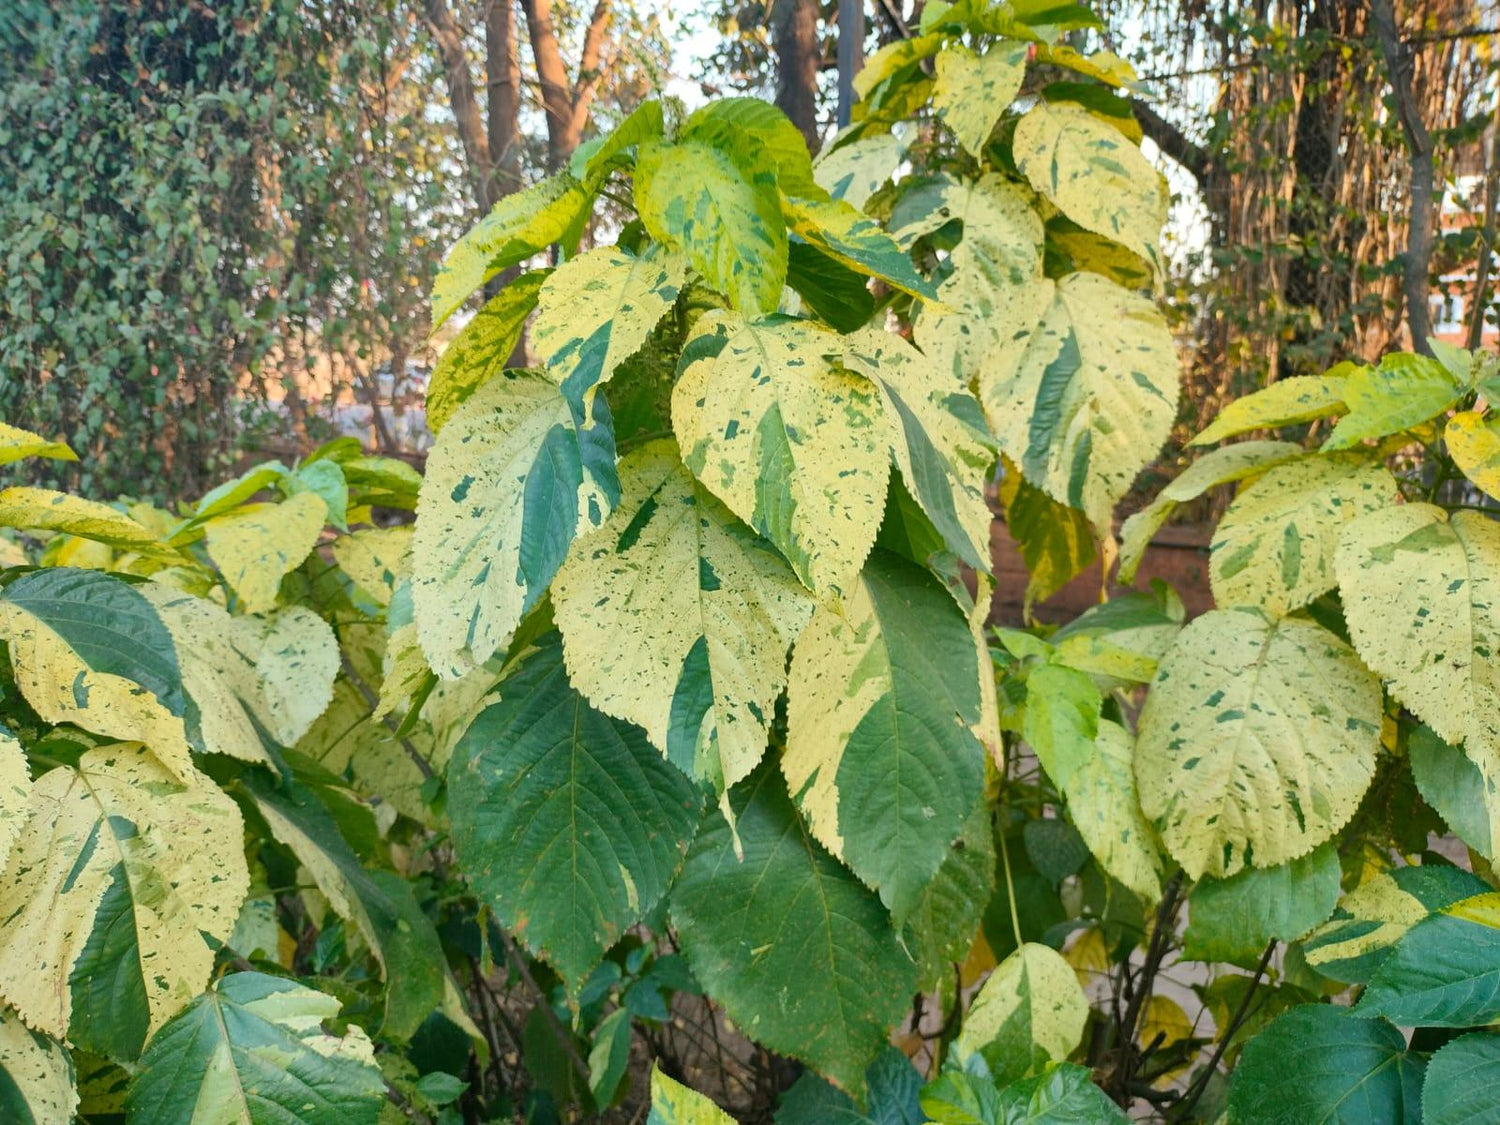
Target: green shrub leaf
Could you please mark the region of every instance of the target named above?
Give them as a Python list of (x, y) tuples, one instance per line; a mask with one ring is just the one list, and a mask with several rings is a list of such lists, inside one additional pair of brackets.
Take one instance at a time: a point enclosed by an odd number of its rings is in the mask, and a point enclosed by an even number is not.
[(1450, 904), (1417, 923), (1400, 938), (1392, 954), (1380, 964), (1355, 1009), (1362, 1016), (1382, 1016), (1404, 1026), (1465, 1027), (1490, 1023), (1500, 1018), (1500, 893), (1488, 892)]
[(1050, 947), (1029, 941), (1010, 954), (986, 979), (965, 1017), (955, 1045), (962, 1054), (981, 1053), (998, 1083), (1002, 1085), (1042, 1072), (1050, 1063), (1063, 1061), (1080, 1044), (1090, 1008), (1072, 966)]
[(1500, 1120), (1500, 1085), (1495, 1084), (1494, 1075), (1500, 1072), (1500, 1033), (1476, 1032), (1458, 1038), (1446, 1044), (1433, 1055), (1428, 1064), (1422, 1090), (1422, 1125), (1473, 1125), (1481, 1121)]
[(1184, 956), (1197, 960), (1253, 966), (1271, 940), (1289, 942), (1299, 939), (1328, 919), (1339, 902), (1341, 870), (1336, 849), (1326, 843), (1303, 857), (1275, 867), (1246, 869), (1225, 880), (1206, 879), (1196, 884), (1189, 898), (1189, 923), (1184, 936)]

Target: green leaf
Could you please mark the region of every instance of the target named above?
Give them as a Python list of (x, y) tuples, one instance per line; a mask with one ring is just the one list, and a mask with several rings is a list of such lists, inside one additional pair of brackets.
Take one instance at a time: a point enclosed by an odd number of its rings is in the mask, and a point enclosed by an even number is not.
[(776, 769), (769, 764), (728, 794), (744, 859), (737, 860), (734, 833), (724, 818), (709, 812), (671, 895), (671, 918), (697, 980), (731, 1019), (767, 1048), (802, 1059), (844, 1089), (859, 1094), (865, 1068), (883, 1048), (889, 1029), (907, 1008), (917, 969), (901, 946), (878, 899), (808, 836)]
[(833, 198), (843, 200), (862, 211), (871, 197), (892, 178), (905, 156), (906, 148), (899, 138), (888, 133), (875, 135), (831, 148), (825, 147), (814, 162), (813, 171), (815, 182)]
[(918, 1098), (923, 1084), (921, 1074), (898, 1048), (889, 1046), (867, 1067), (865, 1108), (863, 1113), (848, 1095), (810, 1072), (804, 1072), (794, 1085), (782, 1095), (775, 1117), (776, 1125), (919, 1125), (926, 1120)]
[(1094, 743), (1098, 733), (1102, 697), (1091, 677), (1081, 671), (1048, 663), (1033, 668), (1026, 678), (1026, 705), (1022, 734), (1055, 785), (1067, 789), (1075, 775), (1094, 754)]
[(1247, 865), (1270, 866), (1298, 858), (1333, 836), (1353, 815), (1374, 773), (1382, 711), (1381, 685), (1346, 644), (1318, 624), (1292, 618), (1273, 620), (1255, 608), (1206, 612), (1184, 629), (1160, 664), (1139, 719), (1134, 765), (1144, 814), (1155, 824), (1167, 849), (1195, 880), (1205, 873), (1225, 878)]
[(1467, 845), (1484, 856), (1494, 858), (1497, 853), (1489, 805), (1491, 800), (1483, 771), (1462, 749), (1446, 742), (1424, 724), (1413, 731), (1407, 742), (1408, 757), (1415, 783), (1424, 801), (1443, 818), (1452, 832)]
[(1386, 355), (1377, 367), (1359, 367), (1350, 373), (1344, 383), (1343, 396), (1348, 412), (1338, 423), (1322, 447), (1326, 451), (1352, 448), (1365, 439), (1381, 437), (1410, 429), (1443, 414), (1465, 394), (1468, 388), (1441, 364), (1429, 357), (1402, 353)]
[(781, 212), (775, 158), (754, 136), (746, 133), (729, 146), (686, 136), (673, 145), (649, 140), (641, 144), (634, 184), (635, 201), (642, 223), (653, 238), (686, 254), (695, 269), (741, 313), (750, 316), (776, 310), (787, 270), (787, 236)]
[(1369, 878), (1342, 897), (1332, 917), (1302, 943), (1308, 963), (1326, 978), (1351, 983), (1366, 984), (1404, 934), (1435, 911), (1490, 889), (1484, 882), (1468, 872), (1446, 865), (1402, 866)]
[(1080, 1044), (1090, 1009), (1073, 968), (1056, 950), (1030, 941), (1009, 955), (986, 979), (965, 1017), (955, 1045), (960, 1054), (980, 1053), (1000, 1085), (1042, 1072), (1050, 1063), (1062, 1061)]
[(78, 457), (64, 441), (53, 441), (32, 432), (0, 422), (0, 465), (13, 463), (23, 459), (33, 457), (65, 461), (77, 461)]
[(341, 1005), (334, 998), (292, 982), (249, 971), (225, 976), (155, 1037), (130, 1088), (127, 1105), (130, 1122), (155, 1125), (194, 1125), (205, 1120), (202, 1112), (208, 1107), (214, 1120), (285, 1125), (376, 1125), (385, 1100), (384, 1086), (368, 1037), (352, 1024), (341, 1038), (325, 1033), (322, 1024), (338, 1015)]
[(1189, 922), (1184, 938), (1184, 956), (1194, 960), (1253, 966), (1271, 940), (1291, 942), (1301, 938), (1329, 918), (1339, 901), (1341, 870), (1336, 849), (1327, 843), (1303, 857), (1277, 867), (1247, 869), (1225, 880), (1204, 879), (1195, 886), (1189, 898)]
[(1478, 1122), (1500, 1120), (1500, 1088), (1494, 1081), (1494, 1075), (1500, 1072), (1500, 1035), (1490, 1032), (1473, 1032), (1451, 1041), (1438, 1050), (1428, 1062), (1422, 1090), (1422, 1125), (1473, 1125)]
[(71, 1121), (79, 1100), (72, 1061), (62, 1044), (27, 1028), (13, 1011), (0, 1006), (0, 1116), (11, 1125), (59, 1125)]
[(1278, 1018), (1247, 1045), (1229, 1083), (1229, 1110), (1234, 1120), (1261, 1125), (1305, 1125), (1314, 1121), (1335, 1125), (1419, 1125), (1423, 1061), (1408, 1051), (1401, 1032), (1383, 1020), (1362, 1019), (1341, 1008), (1321, 1003), (1298, 1006)]
[(1247, 487), (1242, 487), (1218, 524), (1211, 545), (1210, 576), (1215, 603), (1222, 607), (1238, 605), (1258, 606), (1276, 617), (1303, 607), (1338, 585), (1333, 563), (1341, 529), (1359, 516), (1398, 503), (1399, 493), (1394, 477), (1381, 465), (1350, 456), (1308, 457), (1270, 468)]
[(837, 596), (853, 590), (878, 530), (889, 474), (887, 425), (874, 386), (836, 365), (842, 339), (810, 322), (783, 318), (747, 323), (726, 312), (702, 316), (684, 350), (681, 372), (672, 397), (672, 423), (688, 469), (733, 512), (776, 546), (806, 586), (813, 591)]
[(1012, 1084), (998, 1092), (1001, 1113), (995, 1125), (1124, 1125), (1129, 1119), (1093, 1081), (1091, 1072), (1083, 1067), (1065, 1063), (1036, 1076)]
[(551, 271), (543, 269), (525, 273), (506, 284), (463, 328), (444, 350), (433, 370), (425, 400), (426, 420), (431, 432), (437, 434), (462, 404), (480, 388), (504, 371), (521, 338), (528, 318)]
[(896, 556), (879, 550), (871, 556), (847, 601), (817, 609), (794, 647), (787, 710), (787, 747), (780, 766), (813, 836), (879, 894), (899, 922), (910, 914), (983, 794), (984, 750), (970, 727), (979, 721), (981, 699), (975, 646), (966, 621), (946, 591), (930, 575)]
[(1148, 901), (1155, 901), (1160, 895), (1160, 874), (1162, 863), (1151, 827), (1142, 812), (1136, 786), (1133, 739), (1124, 727), (1110, 720), (1100, 720), (1092, 752), (1078, 765), (1064, 789), (1069, 816), (1101, 867), (1111, 876)]
[(655, 98), (643, 102), (625, 117), (592, 152), (585, 152), (582, 146), (575, 151), (570, 161), (570, 171), (591, 190), (597, 189), (614, 167), (628, 163), (627, 151), (636, 148), (642, 141), (662, 136), (664, 132), (664, 116), (661, 102)]
[(996, 43), (978, 55), (957, 41), (946, 44), (937, 56), (934, 104), (945, 124), (952, 130), (964, 149), (978, 159), (997, 122), (1020, 90), (1030, 49), (1028, 43), (1011, 41)]
[(1152, 303), (1094, 274), (1072, 274), (1058, 282), (1050, 304), (1014, 366), (992, 366), (980, 376), (980, 397), (1000, 447), (1021, 469), (1029, 481), (1060, 502), (1086, 511), (1100, 538), (1111, 538), (1114, 507), (1165, 440), (1175, 417), (1179, 385), (1179, 364), (1172, 335)]
[(663, 1073), (658, 1065), (653, 1065), (651, 1077), (651, 1111), (647, 1119), (647, 1125), (735, 1125), (734, 1121), (705, 1096), (675, 1081)]
[(1188, 443), (1194, 446), (1212, 444), (1251, 430), (1272, 429), (1304, 423), (1345, 412), (1344, 391), (1347, 375), (1357, 367), (1353, 364), (1341, 364), (1320, 375), (1283, 378), (1260, 390), (1228, 403), (1208, 426)]
[(500, 272), (527, 259), (558, 240), (581, 220), (591, 204), (592, 196), (571, 174), (562, 173), (504, 198), (449, 250), (432, 288), (432, 323), (434, 330), (442, 325), (472, 294)]
[(1500, 497), (1500, 436), (1495, 425), (1498, 415), (1491, 413), (1481, 415), (1473, 411), (1463, 411), (1455, 414), (1448, 420), (1444, 432), (1444, 439), (1448, 452), (1456, 466), (1482, 491), (1492, 497)]
[(812, 603), (782, 559), (691, 477), (669, 440), (641, 446), (621, 461), (622, 499), (602, 528), (578, 541), (556, 577), (552, 596), (572, 682), (598, 710), (643, 727), (651, 740), (676, 765), (722, 792), (750, 773), (763, 754), (776, 700), (785, 684), (785, 653), (812, 613)]
[(587, 415), (598, 386), (610, 379), (619, 366), (642, 348), (661, 319), (674, 307), (686, 275), (687, 261), (662, 246), (654, 244), (638, 257), (618, 248), (604, 247), (586, 252), (554, 270), (542, 286), (530, 339), (548, 377), (554, 381), (577, 414)]
[(873, 318), (876, 300), (868, 287), (868, 278), (840, 264), (807, 243), (798, 241), (790, 244), (787, 286), (797, 294), (806, 310), (841, 332), (850, 332), (865, 326)]
[(594, 1041), (589, 1056), (589, 1091), (598, 1106), (610, 1106), (614, 1100), (629, 1061), (631, 1036), (630, 1012), (622, 1007), (614, 1010), (600, 1022), (594, 1033)]
[(1013, 144), (1015, 165), (1036, 190), (1079, 226), (1115, 241), (1148, 262), (1159, 263), (1158, 238), (1166, 217), (1167, 197), (1161, 176), (1135, 145), (1112, 126), (1077, 105), (1040, 102), (1017, 123)]
[(276, 504), (249, 505), (210, 520), (205, 524), (208, 555), (237, 599), (239, 609), (248, 613), (260, 613), (275, 608), (282, 578), (300, 565), (315, 548), (330, 513), (324, 500), (314, 492), (302, 492)]
[(1382, 962), (1362, 994), (1355, 1011), (1362, 1016), (1381, 1016), (1403, 1026), (1466, 1027), (1490, 1023), (1500, 1018), (1500, 893), (1490, 891), (1450, 904), (1417, 923), (1399, 939), (1392, 954)]
[(440, 1071), (434, 1071), (423, 1075), (415, 1084), (417, 1092), (432, 1105), (441, 1107), (456, 1101), (470, 1088), (468, 1082), (456, 1076)]
[(500, 685), (498, 700), (481, 712), (457, 746), (449, 768), (449, 811), (457, 859), (478, 896), (508, 930), (556, 967), (573, 993), (629, 926), (654, 909), (668, 887), (697, 824), (702, 799), (685, 776), (665, 762), (639, 729), (594, 710), (568, 681), (557, 633), (549, 633)]
[(953, 964), (964, 962), (975, 941), (986, 906), (994, 892), (996, 873), (995, 845), (989, 805), (982, 803), (973, 810), (930, 881), (926, 884), (906, 917), (901, 939), (919, 965), (918, 990), (935, 991), (952, 987)]
[(280, 461), (270, 461), (255, 466), (236, 477), (213, 488), (200, 499), (190, 520), (173, 533), (172, 542), (177, 543), (188, 537), (205, 521), (239, 507), (258, 493), (271, 488), (278, 484), (288, 471)]
[(859, 273), (880, 279), (894, 288), (918, 297), (935, 298), (936, 291), (916, 270), (907, 252), (874, 220), (849, 203), (839, 200), (786, 198), (782, 203), (788, 229), (808, 244), (839, 263)]
[(853, 77), (853, 88), (861, 102), (868, 102), (878, 86), (920, 61), (937, 53), (947, 38), (940, 34), (923, 34), (916, 37), (903, 37), (882, 47), (871, 55)]
[(242, 846), (243, 825), (236, 805), (199, 774), (184, 785), (142, 746), (128, 743), (88, 750), (75, 766), (59, 766), (43, 774), (34, 785), (28, 819), (14, 840), (0, 886), (0, 991), (31, 1027), (119, 1060), (134, 1061), (150, 1034), (191, 1000), (209, 982), (216, 947), (231, 933), (250, 882)]
[(619, 493), (611, 420), (603, 398), (595, 398), (591, 425), (580, 429), (573, 411), (550, 381), (531, 371), (515, 371), (482, 386), (453, 416), (429, 457), (412, 545), (412, 596), (418, 635), (427, 661), (440, 676), (456, 679), (502, 649), (524, 613), (541, 598), (577, 534), (602, 525)]
[(326, 521), (341, 530), (348, 531), (348, 516), (350, 505), (350, 490), (341, 465), (335, 461), (323, 459), (308, 462), (282, 477), (278, 485), (284, 496), (291, 497), (304, 492), (312, 493), (322, 499), (327, 509)]

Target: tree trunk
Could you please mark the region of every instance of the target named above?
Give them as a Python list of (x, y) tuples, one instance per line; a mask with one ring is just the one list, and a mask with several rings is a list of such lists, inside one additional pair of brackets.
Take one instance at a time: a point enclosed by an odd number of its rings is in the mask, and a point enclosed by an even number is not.
[(444, 63), (451, 103), (477, 204), (482, 212), (487, 212), (494, 203), (492, 165), (487, 133), (473, 83), (462, 31), (444, 0), (425, 0), (424, 10), (427, 23)]
[(521, 0), (537, 71), (548, 135), (548, 164), (551, 171), (560, 170), (577, 147), (588, 119), (588, 112), (602, 74), (602, 48), (613, 15), (610, 0), (598, 0), (586, 31), (580, 57), (576, 85), (569, 82), (553, 23), (551, 0)]
[(492, 166), (493, 199), (498, 199), (521, 188), (519, 126), (520, 69), (516, 46), (514, 0), (491, 0), (486, 16), (487, 122), (487, 143)]
[[(816, 0), (781, 0), (773, 6), (773, 38), (777, 59), (776, 105), (785, 113), (804, 136), (810, 150), (816, 152), (821, 144), (817, 116), (817, 85), (821, 58), (817, 29), (819, 6)], [(859, 0), (842, 0), (847, 3)]]

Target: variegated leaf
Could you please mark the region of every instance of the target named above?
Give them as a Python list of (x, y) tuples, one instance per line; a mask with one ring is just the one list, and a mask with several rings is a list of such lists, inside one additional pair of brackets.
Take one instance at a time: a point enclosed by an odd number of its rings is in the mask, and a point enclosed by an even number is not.
[(949, 42), (937, 56), (934, 103), (945, 124), (952, 130), (964, 149), (978, 158), (1000, 118), (1020, 90), (1030, 49), (1029, 43), (1016, 41), (1000, 41), (977, 54), (958, 42)]
[(17, 486), (0, 490), (0, 527), (57, 532), (101, 543), (120, 550), (136, 552), (146, 556), (180, 561), (178, 553), (151, 530), (124, 513), (108, 505), (47, 489)]
[(1492, 412), (1482, 415), (1473, 411), (1457, 412), (1447, 423), (1444, 432), (1445, 443), (1455, 465), (1481, 490), (1491, 497), (1500, 498), (1500, 436), (1495, 423), (1497, 415)]
[(893, 134), (879, 134), (823, 150), (814, 163), (814, 176), (818, 184), (834, 198), (842, 200), (861, 210), (875, 193), (891, 179), (905, 155), (906, 146)]
[(1344, 413), (1347, 409), (1343, 398), (1345, 382), (1349, 373), (1357, 368), (1352, 364), (1341, 364), (1321, 375), (1291, 377), (1276, 381), (1263, 389), (1237, 399), (1224, 406), (1211, 424), (1189, 442), (1195, 446), (1212, 444), (1250, 430), (1279, 428)]
[(437, 435), (461, 404), (480, 387), (504, 370), (522, 336), (527, 319), (535, 307), (543, 284), (550, 270), (533, 270), (512, 280), (481, 308), (444, 350), (432, 372), (425, 400), (426, 422), (431, 431)]
[(961, 1054), (980, 1053), (998, 1084), (1003, 1085), (1044, 1070), (1051, 1064), (1063, 1061), (1079, 1044), (1089, 1017), (1089, 1005), (1072, 967), (1055, 949), (1029, 941), (1010, 954), (984, 982), (965, 1017), (955, 1045)]
[(933, 287), (917, 272), (907, 252), (874, 220), (845, 201), (786, 198), (783, 205), (787, 226), (794, 234), (829, 257), (859, 273), (880, 279), (894, 288), (919, 297), (935, 297)]
[(70, 461), (78, 461), (77, 456), (65, 442), (51, 440), (26, 430), (0, 422), (0, 465), (12, 463), (19, 460), (31, 457)]
[(276, 606), (282, 579), (303, 562), (316, 546), (329, 514), (325, 501), (313, 492), (301, 492), (280, 503), (250, 505), (209, 521), (206, 525), (207, 552), (238, 601), (238, 608), (247, 613), (263, 613)]
[(1370, 438), (1379, 438), (1414, 428), (1443, 414), (1470, 389), (1444, 365), (1429, 357), (1402, 353), (1393, 353), (1384, 357), (1377, 367), (1358, 367), (1346, 377), (1341, 393), (1348, 412), (1337, 424), (1323, 446), (1326, 451), (1349, 449)]
[(1161, 861), (1152, 828), (1141, 811), (1134, 769), (1134, 739), (1122, 725), (1106, 719), (1100, 721), (1093, 752), (1076, 768), (1064, 790), (1071, 819), (1103, 870), (1150, 903), (1159, 898)]
[(0, 1113), (10, 1125), (62, 1125), (73, 1120), (79, 1100), (72, 1060), (61, 1042), (33, 1031), (24, 1024), (16, 1013), (0, 1005)]

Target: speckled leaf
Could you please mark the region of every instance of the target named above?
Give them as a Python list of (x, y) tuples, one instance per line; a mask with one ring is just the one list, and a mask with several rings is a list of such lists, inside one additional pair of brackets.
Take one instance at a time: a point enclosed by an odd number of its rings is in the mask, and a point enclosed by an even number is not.
[(560, 239), (582, 219), (591, 203), (592, 195), (568, 173), (562, 173), (500, 200), (492, 210), (450, 249), (432, 287), (432, 323), (435, 330), (475, 292), (495, 275), (535, 254)]
[(1341, 870), (1336, 849), (1327, 843), (1303, 857), (1275, 867), (1246, 869), (1225, 880), (1205, 879), (1197, 883), (1189, 897), (1189, 921), (1184, 937), (1183, 955), (1189, 959), (1253, 967), (1271, 940), (1290, 942), (1299, 939), (1329, 918), (1339, 901)]
[(984, 491), (997, 457), (977, 402), (964, 386), (956, 384), (926, 356), (897, 334), (870, 327), (846, 338), (845, 365), (868, 378), (879, 391), (889, 426), (892, 456), (909, 490), (955, 556), (976, 569), (989, 571), (989, 534), (992, 517)]
[(62, 1043), (28, 1029), (14, 1012), (0, 1006), (0, 1117), (10, 1125), (63, 1125), (71, 1120), (79, 1101), (72, 1061)]
[(1135, 144), (1110, 125), (1077, 105), (1040, 102), (1018, 122), (1012, 146), (1016, 165), (1032, 186), (1079, 226), (1113, 240), (1149, 262), (1160, 262), (1157, 241), (1166, 218), (1166, 199), (1160, 175)]
[(412, 596), (419, 637), (428, 662), (441, 677), (458, 678), (502, 648), (524, 612), (540, 599), (578, 532), (602, 525), (618, 495), (612, 427), (604, 399), (595, 398), (592, 427), (576, 429), (572, 410), (552, 383), (534, 372), (518, 371), (484, 385), (453, 417), (429, 457), (413, 542)]
[(335, 998), (288, 980), (246, 971), (224, 977), (159, 1034), (144, 1057), (142, 1069), (132, 1083), (126, 1100), (130, 1125), (284, 1125), (376, 1125), (385, 1102), (385, 1086), (367, 1034), (352, 1022), (341, 1038), (324, 1031), (324, 1024), (338, 1017), (341, 1005)]
[(911, 37), (902, 37), (882, 47), (871, 55), (854, 75), (853, 88), (862, 103), (868, 102), (877, 87), (911, 65), (937, 53), (947, 38), (943, 35), (934, 33)]
[(262, 613), (275, 607), (282, 578), (302, 563), (315, 547), (329, 514), (324, 500), (313, 492), (299, 493), (278, 504), (250, 505), (206, 523), (207, 552), (235, 596), (240, 610), (249, 613)]
[(953, 222), (960, 223), (964, 259), (971, 264), (983, 264), (987, 273), (1002, 283), (1023, 284), (1037, 278), (1044, 236), (1043, 224), (1024, 192), (997, 173), (989, 173), (975, 180), (959, 180), (943, 175), (924, 178), (904, 193), (893, 210), (890, 223), (893, 234), (903, 246), (909, 247), (919, 238), (932, 234)]
[(1422, 1125), (1474, 1125), (1478, 1122), (1500, 1120), (1500, 1086), (1492, 1080), (1500, 1070), (1500, 1035), (1492, 1032), (1473, 1032), (1451, 1041), (1438, 1050), (1429, 1061), (1423, 1083), (1422, 1106)]
[(1481, 415), (1473, 411), (1461, 411), (1449, 419), (1443, 434), (1449, 454), (1458, 468), (1481, 490), (1492, 497), (1500, 498), (1500, 435), (1494, 422), (1499, 415), (1489, 413)]
[(908, 254), (879, 223), (846, 201), (784, 198), (783, 207), (788, 228), (807, 243), (841, 264), (859, 273), (882, 280), (894, 288), (915, 296), (933, 298), (936, 291), (916, 270)]
[(859, 584), (841, 604), (819, 607), (794, 648), (790, 677), (787, 747), (780, 764), (790, 789), (815, 838), (877, 891), (899, 922), (911, 912), (983, 793), (984, 750), (970, 727), (980, 719), (979, 665), (967, 623), (941, 585), (926, 572), (890, 553), (877, 550), (866, 563)]
[(977, 1052), (982, 1055), (1000, 1086), (1046, 1069), (1047, 1064), (1064, 1060), (1081, 1041), (1088, 1018), (1088, 1004), (1072, 967), (1053, 948), (1029, 941), (1010, 954), (985, 981), (965, 1016), (955, 1046), (963, 1054)]
[(1143, 812), (1155, 825), (1167, 849), (1191, 876), (1228, 877), (1247, 865), (1272, 866), (1300, 857), (1333, 836), (1351, 818), (1373, 775), (1379, 742), (1382, 698), (1379, 682), (1339, 638), (1312, 622), (1289, 618), (1274, 621), (1255, 608), (1206, 612), (1183, 630), (1160, 664), (1139, 719), (1135, 766)]
[(176, 558), (178, 553), (152, 531), (125, 514), (108, 505), (45, 489), (18, 486), (0, 490), (0, 527), (59, 532), (102, 543), (114, 548), (157, 557)]
[(1026, 703), (1022, 726), (1022, 735), (1053, 783), (1065, 790), (1073, 782), (1075, 774), (1094, 756), (1102, 699), (1100, 691), (1090, 676), (1081, 671), (1053, 663), (1042, 663), (1031, 670), (1026, 679)]
[(735, 1125), (734, 1121), (707, 1097), (675, 1081), (663, 1073), (659, 1066), (653, 1066), (651, 1076), (651, 1108), (646, 1125)]
[(11, 847), (24, 824), (32, 792), (32, 783), (26, 757), (21, 745), (4, 726), (0, 726), (0, 870), (3, 870)]
[(1361, 1016), (1381, 1016), (1401, 1026), (1468, 1027), (1488, 1024), (1500, 1019), (1500, 893), (1489, 891), (1448, 905), (1415, 924), (1398, 941), (1390, 956), (1384, 959), (1361, 995), (1356, 1011)]
[(1349, 412), (1340, 420), (1322, 447), (1325, 451), (1348, 449), (1369, 438), (1382, 437), (1412, 428), (1443, 414), (1463, 396), (1468, 387), (1439, 362), (1424, 356), (1402, 353), (1392, 353), (1383, 358), (1378, 367), (1358, 367), (1345, 378), (1342, 395)]
[(527, 319), (537, 303), (540, 291), (551, 271), (543, 269), (525, 273), (506, 284), (463, 328), (444, 350), (432, 372), (425, 400), (426, 420), (431, 432), (437, 435), (461, 404), (484, 384), (504, 370), (522, 335)]
[(722, 147), (705, 139), (684, 139), (674, 144), (651, 141), (641, 144), (635, 176), (635, 202), (645, 228), (655, 239), (686, 254), (696, 270), (746, 316), (775, 311), (786, 276), (788, 250), (774, 158), (760, 142), (746, 133), (733, 146)]
[(334, 540), (331, 548), (333, 556), (339, 567), (365, 594), (380, 606), (387, 606), (403, 572), (403, 564), (410, 547), (413, 529), (409, 523), (394, 526), (363, 528)]
[(917, 968), (902, 948), (878, 899), (807, 834), (774, 765), (767, 764), (729, 794), (744, 859), (736, 858), (735, 834), (723, 817), (709, 812), (670, 896), (672, 922), (695, 975), (709, 995), (744, 1032), (769, 1049), (801, 1059), (845, 1089), (859, 1094), (865, 1069), (883, 1048), (889, 1031), (908, 1006)]
[(1179, 389), (1179, 364), (1172, 336), (1155, 305), (1096, 275), (1073, 274), (1058, 281), (1053, 299), (1013, 369), (994, 367), (981, 373), (979, 395), (1000, 446), (1031, 482), (1058, 501), (1086, 512), (1101, 538), (1111, 538), (1114, 506), (1130, 487), (1140, 469), (1156, 455), (1175, 418)]
[(814, 592), (840, 594), (852, 590), (879, 528), (889, 472), (887, 425), (874, 386), (836, 365), (842, 338), (810, 322), (782, 318), (747, 323), (725, 312), (703, 316), (684, 350), (682, 369), (672, 397), (673, 426), (688, 469), (737, 515), (781, 550), (805, 585)]
[(1080, 764), (1063, 790), (1071, 819), (1098, 862), (1108, 874), (1145, 899), (1153, 902), (1160, 896), (1161, 861), (1151, 826), (1141, 811), (1135, 780), (1133, 738), (1123, 726), (1108, 719), (1100, 721), (1092, 753)]
[(604, 527), (577, 542), (554, 582), (553, 599), (572, 681), (598, 710), (643, 726), (652, 742), (686, 772), (711, 784), (720, 793), (750, 773), (763, 754), (776, 699), (785, 684), (785, 654), (812, 612), (812, 603), (785, 562), (691, 478), (669, 440), (640, 447), (621, 462), (622, 499)]
[(35, 783), (28, 819), (16, 839), (0, 881), (0, 992), (32, 1027), (92, 1051), (132, 1062), (152, 1032), (184, 1006), (209, 982), (216, 945), (231, 933), (249, 885), (239, 808), (201, 775), (182, 785), (150, 752), (136, 744), (116, 744), (85, 752), (76, 767), (58, 766)]
[(601, 184), (614, 167), (630, 162), (630, 151), (647, 139), (661, 136), (664, 131), (664, 116), (661, 102), (655, 98), (641, 103), (592, 149), (585, 145), (575, 150), (570, 160), (570, 171), (591, 188)]
[(686, 259), (658, 243), (652, 245), (638, 257), (617, 247), (602, 247), (585, 253), (557, 268), (542, 286), (530, 339), (548, 377), (557, 383), (563, 395), (580, 414), (587, 414), (598, 386), (608, 381), (623, 362), (640, 350), (664, 315), (674, 306), (686, 274)]
[(807, 198), (822, 198), (823, 190), (815, 181), (812, 168), (812, 157), (803, 134), (780, 108), (761, 98), (749, 97), (730, 97), (716, 99), (697, 109), (683, 122), (679, 135), (680, 140), (698, 139), (732, 151), (747, 138), (764, 147), (774, 165), (779, 186), (786, 195)]
[(1030, 48), (1028, 43), (1016, 41), (1000, 41), (978, 55), (957, 41), (946, 44), (936, 57), (936, 83), (933, 100), (940, 117), (953, 132), (964, 149), (977, 158), (1001, 116), (1019, 92)]
[(1351, 456), (1310, 457), (1273, 467), (1239, 492), (1216, 527), (1211, 545), (1210, 578), (1215, 602), (1220, 606), (1253, 605), (1277, 617), (1303, 607), (1337, 585), (1333, 561), (1342, 528), (1360, 516), (1396, 504), (1400, 495), (1394, 478), (1382, 465)]
[(0, 422), (0, 466), (31, 457), (67, 461), (78, 461), (77, 456), (65, 442), (50, 440), (38, 434)]
[(906, 147), (896, 136), (887, 133), (856, 140), (830, 150), (826, 148), (814, 162), (813, 172), (815, 181), (835, 199), (841, 199), (862, 211), (872, 195), (891, 179), (905, 155)]
[(1343, 398), (1346, 376), (1355, 369), (1353, 364), (1341, 364), (1324, 374), (1313, 376), (1298, 376), (1281, 379), (1260, 390), (1230, 402), (1220, 411), (1211, 424), (1188, 443), (1195, 446), (1210, 444), (1251, 430), (1274, 429), (1344, 413), (1346, 409)]
[(481, 712), (458, 745), (449, 768), (449, 812), (457, 857), (475, 892), (507, 930), (554, 965), (575, 993), (609, 948), (661, 900), (697, 825), (702, 798), (686, 777), (663, 760), (639, 728), (596, 712), (567, 680), (558, 634), (550, 633), (500, 686), (498, 700)]

